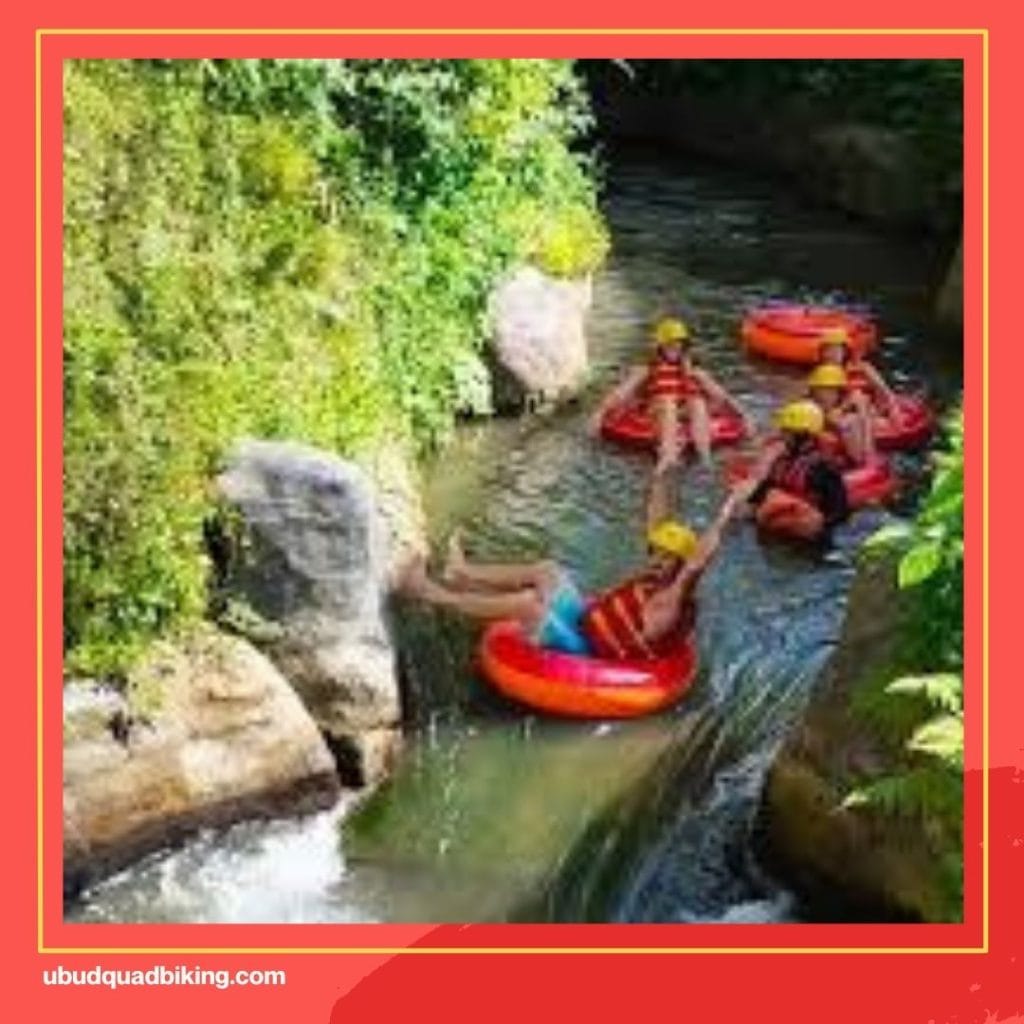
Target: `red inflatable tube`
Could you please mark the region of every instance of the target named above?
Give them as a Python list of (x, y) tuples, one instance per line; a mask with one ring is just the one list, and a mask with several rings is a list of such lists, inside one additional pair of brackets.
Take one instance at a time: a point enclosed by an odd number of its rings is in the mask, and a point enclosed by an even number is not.
[(897, 420), (881, 417), (875, 418), (873, 422), (874, 439), (877, 446), (885, 450), (906, 449), (920, 447), (928, 441), (934, 429), (934, 415), (926, 403), (918, 398), (907, 396), (897, 396), (895, 400), (899, 415)]
[(684, 637), (664, 656), (653, 660), (619, 661), (605, 660), (540, 648), (527, 637), (521, 625), (510, 620), (491, 624), (484, 632), (479, 649), (479, 661), (484, 676), (502, 695), (541, 711), (572, 718), (630, 718), (657, 712), (677, 702), (693, 683), (697, 669), (697, 654), (693, 635)]
[(851, 347), (859, 358), (876, 346), (878, 339), (877, 327), (869, 317), (845, 310), (825, 307), (793, 305), (773, 305), (753, 310), (744, 319), (741, 326), (741, 337), (749, 350), (766, 358), (808, 365), (816, 364), (819, 360), (821, 339), (828, 329), (842, 328), (847, 332)]
[[(892, 470), (888, 460), (879, 456), (862, 466), (847, 469), (842, 473), (850, 508), (857, 509), (870, 505), (883, 503), (898, 490), (899, 482)], [(737, 483), (746, 478), (751, 468), (751, 459), (741, 457), (731, 461), (726, 468), (726, 475), (729, 484)]]
[(843, 476), (850, 506), (855, 509), (869, 505), (882, 503), (893, 495), (898, 490), (898, 479), (892, 471), (888, 460), (883, 457), (877, 457), (865, 465), (845, 470)]
[[(604, 414), (601, 424), (601, 435), (607, 439), (632, 448), (653, 449), (658, 445), (656, 428), (644, 402), (635, 402), (614, 407)], [(742, 420), (730, 412), (711, 412), (710, 419), (712, 445), (737, 443), (746, 436), (746, 430)], [(681, 425), (681, 433), (687, 445), (690, 441), (690, 433), (687, 425), (684, 421)]]

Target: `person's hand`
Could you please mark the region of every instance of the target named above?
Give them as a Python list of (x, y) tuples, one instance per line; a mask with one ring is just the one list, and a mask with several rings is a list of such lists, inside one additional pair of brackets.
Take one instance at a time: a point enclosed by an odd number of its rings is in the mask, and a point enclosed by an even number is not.
[(604, 409), (599, 408), (588, 418), (586, 428), (588, 435), (595, 438), (600, 436), (605, 413)]
[(669, 445), (664, 447), (659, 453), (654, 469), (654, 475), (660, 476), (665, 474), (678, 464), (680, 454), (676, 446)]
[(726, 502), (732, 510), (737, 508), (748, 502), (757, 486), (757, 482), (753, 479), (744, 479), (733, 485)]
[(741, 419), (746, 437), (751, 438), (756, 437), (758, 428), (755, 419), (748, 413), (744, 411), (741, 414)]

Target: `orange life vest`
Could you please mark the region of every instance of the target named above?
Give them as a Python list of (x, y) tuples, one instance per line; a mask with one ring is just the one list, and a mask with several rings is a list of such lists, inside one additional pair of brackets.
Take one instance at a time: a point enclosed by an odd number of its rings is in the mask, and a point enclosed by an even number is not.
[(695, 603), (692, 598), (684, 598), (677, 629), (670, 631), (661, 639), (653, 642), (646, 640), (643, 634), (643, 614), (646, 603), (658, 587), (648, 576), (642, 574), (631, 578), (598, 596), (590, 602), (582, 620), (582, 629), (598, 656), (609, 659), (629, 660), (655, 658), (662, 654), (673, 638), (671, 634), (693, 629), (696, 613)]
[(649, 362), (646, 385), (648, 397), (652, 398), (665, 397), (673, 397), (683, 400), (700, 392), (698, 385), (683, 363), (665, 359), (655, 353)]

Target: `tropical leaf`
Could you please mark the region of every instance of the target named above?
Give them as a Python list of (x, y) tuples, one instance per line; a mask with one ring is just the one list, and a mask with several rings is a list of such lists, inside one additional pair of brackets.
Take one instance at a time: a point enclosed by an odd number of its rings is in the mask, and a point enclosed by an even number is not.
[(911, 547), (901, 559), (898, 568), (898, 581), (901, 589), (916, 586), (933, 575), (942, 563), (942, 545), (936, 540), (926, 540)]
[(933, 756), (950, 765), (962, 766), (963, 758), (963, 720), (961, 715), (943, 715), (927, 721), (914, 732), (907, 744), (909, 750)]
[(906, 541), (912, 535), (910, 523), (892, 523), (884, 526), (869, 536), (864, 542), (862, 546), (865, 551), (872, 551), (890, 548), (898, 543)]
[(902, 677), (886, 685), (886, 693), (920, 694), (926, 697), (932, 705), (951, 712), (962, 710), (962, 677), (951, 672), (927, 675)]

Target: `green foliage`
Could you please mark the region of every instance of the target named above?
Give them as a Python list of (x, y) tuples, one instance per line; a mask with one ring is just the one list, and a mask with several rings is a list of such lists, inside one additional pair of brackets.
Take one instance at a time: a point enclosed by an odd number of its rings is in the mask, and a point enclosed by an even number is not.
[(963, 412), (958, 410), (948, 425), (948, 451), (935, 455), (936, 471), (926, 498), (914, 522), (884, 528), (865, 544), (870, 552), (888, 551), (898, 555), (896, 569), (899, 585), (912, 601), (906, 632), (904, 660), (916, 670), (881, 686), (867, 686), (857, 696), (856, 709), (888, 727), (902, 745), (905, 768), (860, 786), (847, 797), (845, 807), (868, 805), (888, 813), (922, 819), (940, 854), (948, 889), (950, 917), (959, 916), (962, 896), (963, 654)]
[(214, 513), (210, 481), (227, 448), (241, 435), (298, 439), (356, 457), (382, 442), (428, 447), (445, 439), (459, 410), (487, 410), (489, 386), (480, 361), (488, 291), (507, 267), (531, 259), (558, 273), (577, 274), (598, 264), (608, 245), (596, 208), (590, 163), (571, 148), (589, 121), (583, 96), (567, 61), (164, 61), (69, 61), (65, 73), (64, 530), (65, 661), (72, 672), (120, 673), (150, 640), (197, 618), (206, 609), (208, 569), (202, 525)]

